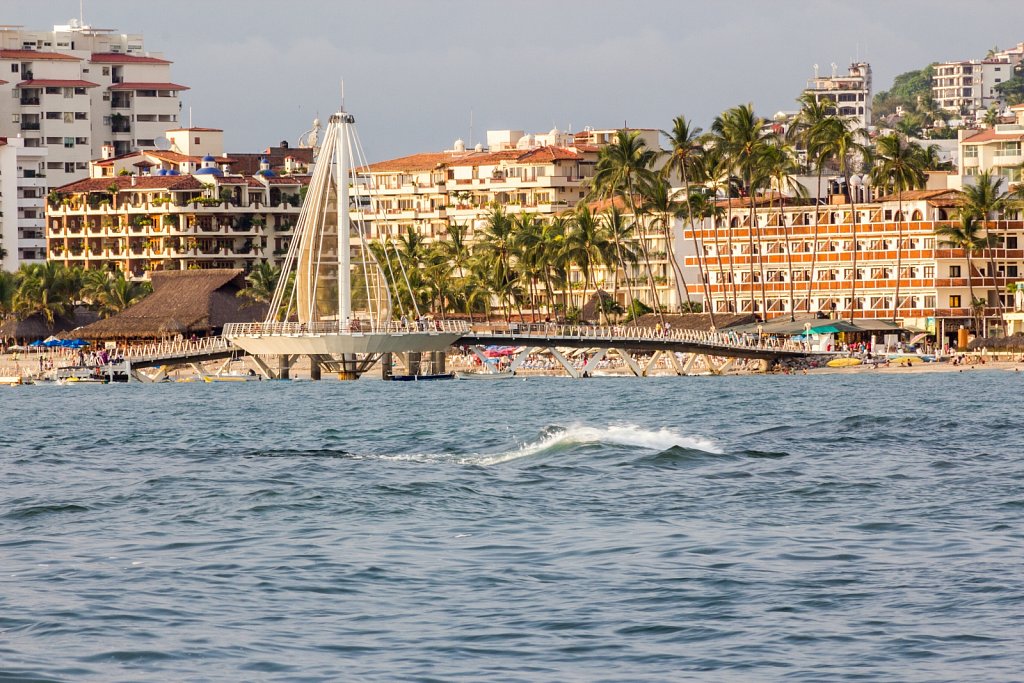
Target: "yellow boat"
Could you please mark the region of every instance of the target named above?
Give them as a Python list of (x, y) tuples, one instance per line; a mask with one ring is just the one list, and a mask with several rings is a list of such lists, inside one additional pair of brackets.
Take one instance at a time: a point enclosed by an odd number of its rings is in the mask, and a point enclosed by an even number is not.
[(204, 382), (208, 383), (219, 382), (237, 382), (260, 381), (262, 378), (258, 375), (204, 375), (203, 378)]
[(837, 368), (852, 367), (861, 365), (862, 363), (861, 359), (855, 358), (837, 358), (829, 361), (825, 364), (829, 367)]
[(5, 386), (14, 386), (23, 384), (23, 378), (19, 376), (0, 376), (0, 385)]

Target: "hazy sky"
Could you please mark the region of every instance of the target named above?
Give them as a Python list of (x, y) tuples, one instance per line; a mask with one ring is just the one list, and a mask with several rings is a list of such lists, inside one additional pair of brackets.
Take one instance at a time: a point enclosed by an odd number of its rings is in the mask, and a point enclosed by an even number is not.
[[(474, 122), (473, 142), (482, 140), (487, 129), (524, 129), (531, 132), (617, 126), (668, 128), (672, 117), (683, 113), (704, 128), (721, 109), (751, 100), (762, 115), (795, 108), (794, 101), (818, 62), (824, 75), (833, 61), (843, 70), (858, 55), (872, 64), (876, 91), (888, 88), (896, 74), (939, 60), (983, 57), (988, 48), (1024, 42), (1024, 3), (1017, 0), (775, 0), (733, 0), (729, 2), (526, 0), (516, 2), (417, 0), (212, 0), (85, 0), (85, 20), (93, 26), (143, 33), (147, 49), (173, 59), (172, 79), (193, 88), (184, 94), (185, 113), (191, 105), (194, 125), (225, 128), (228, 151), (257, 151), (286, 138), (292, 145), (318, 112), (323, 120), (339, 106), (339, 80), (345, 80), (346, 108), (355, 115), (370, 160), (447, 148), (458, 136), (470, 141), (470, 111)], [(0, 23), (45, 29), (79, 15), (79, 0), (2, 0)]]

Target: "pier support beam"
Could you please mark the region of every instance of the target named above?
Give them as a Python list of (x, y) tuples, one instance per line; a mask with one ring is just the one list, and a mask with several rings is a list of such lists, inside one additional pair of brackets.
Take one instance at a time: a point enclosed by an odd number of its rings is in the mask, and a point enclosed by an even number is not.
[(314, 356), (310, 356), (310, 379), (314, 381), (319, 381), (322, 377), (322, 369), (318, 358)]
[(622, 348), (613, 348), (609, 350), (613, 350), (623, 361), (636, 377), (646, 376), (646, 372), (640, 366), (634, 358)]
[(387, 381), (392, 379), (393, 373), (393, 356), (391, 352), (383, 353), (380, 361), (381, 369), (381, 379)]
[(557, 348), (550, 347), (549, 350), (558, 363), (564, 368), (571, 377), (577, 379), (581, 378), (581, 374), (565, 357)]
[(584, 377), (592, 377), (593, 371), (597, 368), (599, 364), (605, 357), (609, 349), (605, 348), (602, 348), (589, 359), (581, 370), (581, 375)]

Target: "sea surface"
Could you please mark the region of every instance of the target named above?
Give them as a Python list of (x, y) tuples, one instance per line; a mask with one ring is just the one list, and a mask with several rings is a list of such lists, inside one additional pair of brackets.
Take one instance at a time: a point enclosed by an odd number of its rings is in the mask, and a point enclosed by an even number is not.
[(380, 381), (19, 387), (0, 391), (0, 681), (119, 681), (258, 680), (389, 681), (1018, 681), (1024, 679), (1024, 441), (1020, 423), (1024, 374), (974, 370), (965, 373), (591, 379), (531, 378), (525, 381), (390, 383)]

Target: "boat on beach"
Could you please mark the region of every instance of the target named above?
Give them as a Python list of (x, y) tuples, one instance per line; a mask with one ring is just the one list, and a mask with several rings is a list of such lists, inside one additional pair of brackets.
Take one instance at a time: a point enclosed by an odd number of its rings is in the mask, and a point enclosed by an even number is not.
[(427, 381), (450, 380), (455, 378), (454, 373), (440, 373), (438, 374), (416, 375), (398, 375), (392, 376), (390, 381)]

